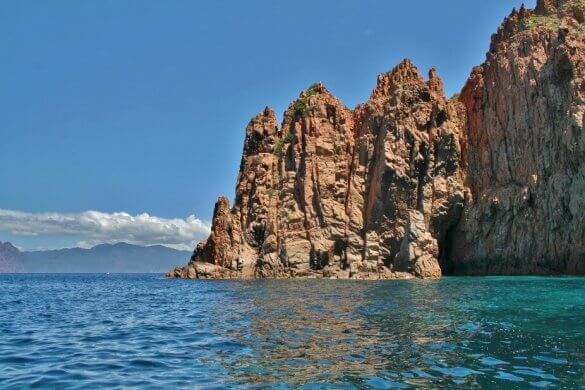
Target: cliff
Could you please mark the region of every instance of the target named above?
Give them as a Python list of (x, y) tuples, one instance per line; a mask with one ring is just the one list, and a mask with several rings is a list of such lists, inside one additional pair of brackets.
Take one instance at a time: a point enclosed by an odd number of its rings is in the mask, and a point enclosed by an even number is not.
[(267, 108), (247, 125), (234, 206), (224, 196), (216, 203), (210, 237), (197, 247), (188, 265), (171, 271), (167, 276), (188, 278), (257, 277), (404, 278), (408, 277), (435, 278), (447, 273), (585, 273), (585, 225), (583, 218), (585, 181), (584, 90), (585, 3), (580, 0), (540, 0), (535, 10), (514, 10), (495, 34), (485, 63), (474, 69), (459, 98), (446, 99), (442, 82), (433, 68), (425, 80), (409, 59), (379, 77), (369, 100), (351, 111), (320, 83), (307, 88), (287, 109), (280, 127), (273, 110)]
[(470, 197), (461, 221), (452, 234), (449, 255), (451, 272), (473, 274), (585, 274), (585, 139), (583, 131), (585, 108), (585, 2), (541, 0), (534, 11), (525, 9), (513, 12), (494, 37), (485, 63), (474, 69), (460, 96), (466, 109), (467, 121), (464, 130), (467, 145), (466, 164)]

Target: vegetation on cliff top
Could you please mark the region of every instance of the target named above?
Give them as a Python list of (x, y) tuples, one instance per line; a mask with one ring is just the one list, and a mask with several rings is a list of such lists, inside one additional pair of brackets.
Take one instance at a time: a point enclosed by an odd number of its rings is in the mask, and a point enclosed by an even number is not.
[[(289, 108), (286, 113), (286, 117), (291, 121), (297, 118), (302, 117), (307, 114), (309, 107), (308, 98), (319, 93), (320, 84), (314, 83), (301, 93), (299, 97)], [(274, 155), (281, 159), (283, 153), (283, 149), (285, 145), (293, 142), (295, 137), (293, 132), (289, 131), (286, 135), (277, 142), (274, 149)]]
[(557, 30), (561, 24), (564, 16), (570, 16), (576, 19), (580, 23), (585, 22), (585, 0), (571, 0), (563, 3), (554, 11), (544, 15), (533, 14), (525, 20), (525, 26), (530, 29), (535, 28), (542, 28), (550, 30)]
[(576, 9), (585, 10), (585, 0), (571, 0), (566, 2), (560, 6), (560, 11), (565, 13), (568, 12), (576, 10)]
[(301, 93), (301, 95), (292, 105), (287, 112), (287, 116), (293, 119), (304, 116), (307, 112), (308, 106), (308, 98), (318, 93), (319, 84), (314, 82), (311, 86)]
[(561, 20), (558, 16), (554, 15), (549, 16), (539, 15), (532, 15), (525, 20), (525, 25), (528, 29), (537, 28), (544, 28), (550, 30), (556, 30), (560, 26)]

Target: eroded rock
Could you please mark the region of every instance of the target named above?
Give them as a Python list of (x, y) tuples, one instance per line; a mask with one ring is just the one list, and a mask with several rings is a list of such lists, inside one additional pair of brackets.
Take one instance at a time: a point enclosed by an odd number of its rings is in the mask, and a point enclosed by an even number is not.
[(412, 210), (409, 214), (406, 232), (395, 260), (395, 269), (399, 271), (411, 273), (418, 277), (425, 278), (438, 278), (442, 275), (438, 260), (439, 252), (437, 240), (427, 231), (425, 226), (424, 217), (418, 210)]

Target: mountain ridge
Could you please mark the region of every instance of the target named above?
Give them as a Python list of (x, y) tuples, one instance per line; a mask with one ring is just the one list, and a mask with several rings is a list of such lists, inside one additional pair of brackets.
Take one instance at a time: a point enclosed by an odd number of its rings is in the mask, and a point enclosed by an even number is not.
[(162, 273), (178, 259), (189, 257), (189, 252), (177, 250), (160, 245), (143, 246), (130, 244), (123, 242), (112, 244), (99, 244), (89, 248), (81, 248), (77, 247), (48, 250), (20, 251), (9, 242), (4, 243), (0, 242), (0, 273), (129, 273)]

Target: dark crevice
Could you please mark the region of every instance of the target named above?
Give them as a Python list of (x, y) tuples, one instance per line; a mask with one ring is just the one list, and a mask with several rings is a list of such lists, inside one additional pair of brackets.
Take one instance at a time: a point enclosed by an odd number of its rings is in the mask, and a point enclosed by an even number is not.
[(418, 98), (422, 100), (424, 102), (430, 102), (432, 98), (430, 90), (426, 88), (422, 89), (421, 88), (418, 92)]
[(448, 119), (448, 115), (446, 111), (444, 110), (440, 110), (437, 115), (436, 122), (437, 127), (441, 127), (447, 120)]
[(417, 203), (416, 207), (418, 211), (424, 213), (424, 188), (426, 183), (427, 175), (430, 163), (430, 156), (429, 149), (426, 143), (422, 143), (419, 150), (421, 155), (423, 156), (423, 160), (418, 164), (418, 175), (417, 198)]
[(255, 246), (262, 248), (263, 245), (265, 240), (265, 228), (263, 224), (257, 223), (252, 226), (254, 227), (253, 228), (252, 233)]
[(455, 235), (456, 225), (449, 227), (444, 236), (439, 242), (439, 265), (441, 269), (443, 276), (455, 275), (455, 267), (451, 259), (451, 252)]
[(324, 268), (325, 266), (329, 264), (329, 253), (326, 251), (315, 250), (314, 248), (311, 248), (310, 259), (310, 268), (314, 270), (320, 270)]
[(322, 208), (322, 203), (321, 199), (320, 190), (318, 184), (320, 182), (319, 175), (319, 170), (315, 166), (314, 170), (313, 181), (313, 194), (312, 198), (313, 208), (316, 212), (320, 227), (325, 227), (325, 219)]

